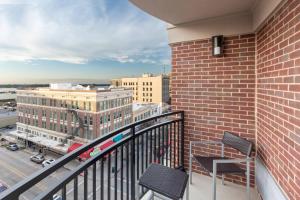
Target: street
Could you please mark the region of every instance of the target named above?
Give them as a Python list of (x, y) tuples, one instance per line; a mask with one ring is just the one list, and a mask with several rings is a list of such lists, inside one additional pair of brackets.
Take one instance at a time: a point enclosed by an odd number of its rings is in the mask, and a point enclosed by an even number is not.
[[(36, 153), (29, 150), (25, 150), (11, 151), (2, 146), (0, 149), (0, 182), (3, 183), (9, 187), (11, 187), (32, 174), (38, 170), (42, 169), (42, 165), (30, 161), (30, 156)], [(66, 168), (61, 168), (50, 176), (45, 179), (33, 187), (22, 195), (20, 199), (27, 200), (31, 200), (44, 191), (52, 184), (57, 181), (65, 175), (70, 170)], [(107, 185), (108, 181), (108, 174), (111, 170), (108, 171), (108, 165), (106, 161), (104, 163), (104, 175), (103, 180), (104, 186), (103, 190), (104, 196), (104, 200), (107, 195), (108, 189)], [(84, 180), (83, 176), (78, 176), (78, 199), (83, 199), (84, 190), (83, 183), (84, 185)], [(88, 174), (88, 199), (92, 199), (92, 169), (90, 166)], [(98, 161), (97, 165), (96, 176), (96, 180), (97, 184), (96, 186), (97, 196), (99, 196), (101, 187), (100, 186), (100, 166)], [(73, 185), (73, 181), (67, 185), (67, 199), (73, 199), (74, 190)], [(111, 193), (111, 197), (113, 197), (115, 188), (114, 187), (114, 177), (112, 172), (111, 174), (111, 185), (110, 189)], [(123, 195), (126, 195), (126, 186), (125, 171), (126, 173), (125, 162), (124, 165), (124, 177), (123, 181), (124, 185), (124, 190)], [(118, 195), (120, 195), (120, 181), (121, 183), (120, 172), (118, 174)], [(46, 155), (46, 159), (54, 158), (54, 155)], [(72, 163), (72, 168), (76, 167), (76, 163)], [(113, 163), (113, 156), (112, 161)]]
[[(30, 161), (30, 156), (38, 153), (37, 150), (35, 152), (29, 148), (23, 150), (13, 151), (7, 150), (4, 146), (0, 146), (0, 181), (10, 187), (11, 187), (40, 169), (42, 169), (42, 165)], [(112, 169), (114, 166), (115, 156), (111, 155), (111, 165), (109, 170), (108, 167), (108, 160), (106, 159), (103, 166), (103, 177), (101, 177), (101, 167), (100, 162), (96, 162), (96, 195), (98, 199), (101, 195), (101, 191), (103, 191), (103, 199), (108, 199), (108, 194), (113, 200), (115, 193), (115, 177)], [(33, 199), (61, 179), (69, 172), (81, 164), (76, 160), (69, 163), (55, 172), (50, 176), (46, 178), (23, 194), (22, 194), (20, 199), (27, 200)], [(128, 170), (128, 174), (127, 174), (126, 161), (126, 149), (124, 149), (123, 166), (123, 179), (121, 179), (121, 173), (120, 169), (121, 165), (121, 153), (118, 151), (117, 189), (118, 200), (121, 196), (121, 184), (123, 181), (123, 190), (122, 194), (126, 199), (127, 191), (127, 176), (131, 178), (131, 170)], [(87, 195), (89, 200), (93, 198), (93, 166), (88, 168), (87, 184), (88, 188)], [(84, 178), (83, 173), (78, 177), (78, 199), (84, 199)], [(67, 184), (66, 189), (67, 199), (73, 199), (74, 191), (74, 181)], [(46, 159), (58, 159), (60, 156), (47, 151)], [(140, 143), (139, 146), (140, 162), (141, 162), (142, 153)], [(103, 180), (103, 190), (101, 190), (101, 183)], [(139, 170), (142, 175), (142, 170), (140, 166)], [(1, 130), (2, 133), (9, 130)], [(130, 191), (130, 179), (128, 182)], [(61, 195), (60, 190), (57, 194)], [(110, 172), (110, 180), (108, 180), (109, 176)], [(108, 193), (108, 189), (110, 189), (110, 193)]]

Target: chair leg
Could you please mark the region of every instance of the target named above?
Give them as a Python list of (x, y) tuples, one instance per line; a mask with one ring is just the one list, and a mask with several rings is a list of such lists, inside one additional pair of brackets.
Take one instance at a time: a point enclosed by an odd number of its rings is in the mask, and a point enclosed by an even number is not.
[(187, 182), (186, 193), (186, 200), (189, 200), (189, 182)]
[(217, 166), (215, 162), (213, 162), (213, 175), (212, 180), (213, 178), (212, 185), (212, 200), (216, 200), (216, 178), (217, 178), (216, 174), (217, 170)]
[(247, 167), (246, 165), (247, 169), (246, 171), (247, 185), (247, 199), (250, 200), (250, 163), (251, 162), (247, 161)]
[(141, 199), (140, 198), (140, 194), (139, 190), (140, 188), (138, 182), (136, 188), (137, 196), (137, 200)]
[(224, 174), (222, 174), (222, 185), (225, 185), (224, 178)]

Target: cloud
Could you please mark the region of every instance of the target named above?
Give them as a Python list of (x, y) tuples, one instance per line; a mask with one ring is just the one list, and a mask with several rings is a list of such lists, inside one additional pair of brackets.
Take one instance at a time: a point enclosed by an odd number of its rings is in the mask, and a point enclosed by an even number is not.
[(30, 0), (0, 0), (0, 61), (7, 61), (49, 60), (80, 64), (95, 60), (114, 60), (122, 63), (126, 62), (157, 63), (168, 60), (170, 52), (167, 42), (167, 37), (164, 23), (142, 12), (125, 0)]

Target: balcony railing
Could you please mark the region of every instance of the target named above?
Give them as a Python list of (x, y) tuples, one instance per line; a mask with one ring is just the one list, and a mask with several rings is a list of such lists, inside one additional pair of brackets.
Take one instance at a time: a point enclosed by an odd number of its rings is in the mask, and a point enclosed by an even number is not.
[[(53, 195), (59, 195), (63, 200), (70, 199), (85, 199), (121, 199), (132, 200), (137, 198), (137, 181), (148, 166), (152, 163), (159, 163), (173, 168), (183, 166), (184, 158), (184, 111), (177, 111), (146, 119), (129, 125), (114, 131), (83, 146), (73, 152), (69, 153), (57, 160), (54, 164), (39, 171), (38, 171), (9, 189), (0, 195), (0, 199), (7, 200), (13, 200), (22, 199), (23, 195), (33, 187), (49, 177), (58, 170), (78, 157), (83, 153), (94, 147), (96, 148), (102, 143), (122, 133), (126, 135), (124, 138), (82, 163), (78, 165), (72, 170), (67, 172), (53, 184), (49, 184), (47, 188), (33, 199), (54, 199)], [(139, 194), (143, 195), (147, 191), (142, 188)], [(83, 184), (83, 188), (79, 186), (79, 182)]]

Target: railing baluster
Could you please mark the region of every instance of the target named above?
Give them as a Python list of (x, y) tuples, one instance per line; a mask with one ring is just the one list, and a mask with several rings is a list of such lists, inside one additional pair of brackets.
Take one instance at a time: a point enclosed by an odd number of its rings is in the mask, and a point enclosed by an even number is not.
[(96, 200), (96, 163), (94, 163), (93, 166), (93, 200)]
[(173, 129), (173, 166), (175, 169), (176, 165), (176, 128), (175, 123), (172, 123)]
[(149, 135), (149, 131), (147, 131), (146, 134), (146, 154), (145, 152), (146, 159), (146, 163), (144, 164), (146, 164), (145, 168), (149, 167), (148, 166), (148, 161), (149, 163), (148, 156), (149, 153), (148, 148), (148, 144), (149, 146), (148, 141)]
[(123, 200), (123, 191), (124, 193), (123, 188), (123, 169), (124, 171), (123, 165), (124, 165), (123, 161), (123, 157), (124, 151), (123, 153), (124, 147), (125, 146), (121, 145), (121, 181), (120, 179), (121, 183), (120, 181), (121, 187), (121, 200)]
[(179, 129), (180, 125), (179, 127), (179, 122), (177, 122), (177, 167), (180, 166), (180, 156), (179, 158), (180, 154), (180, 134)]
[(166, 125), (165, 128), (166, 143), (166, 155), (165, 153), (166, 157), (165, 155), (166, 159), (166, 166), (169, 166), (169, 154), (168, 149), (170, 144), (169, 139), (169, 134), (168, 125)]
[(117, 196), (117, 192), (118, 188), (117, 181), (118, 165), (117, 158), (118, 160), (118, 149), (115, 150), (115, 153), (114, 157), (115, 155), (114, 166), (114, 189), (115, 187), (114, 192), (114, 196), (115, 198), (113, 199), (117, 200), (118, 199)]
[(156, 131), (156, 127), (154, 130), (154, 162), (157, 162), (158, 164), (157, 151), (157, 142)]
[(66, 196), (66, 185), (63, 185), (62, 190), (62, 199), (66, 200), (67, 199)]
[(108, 181), (107, 186), (107, 199), (110, 200), (111, 194), (111, 152), (109, 152), (108, 155), (108, 163), (107, 172), (108, 178), (107, 183)]
[(86, 168), (84, 171), (84, 200), (87, 200), (88, 198), (88, 171)]
[(139, 149), (140, 145), (139, 137), (136, 137), (136, 152), (137, 150), (136, 157), (136, 161), (137, 159), (136, 163), (137, 171), (136, 170), (137, 178), (136, 176), (137, 180), (139, 178), (140, 166), (140, 158), (139, 160), (140, 156), (140, 147)]
[(180, 132), (181, 140), (181, 164), (183, 168), (184, 166), (184, 114), (183, 112), (179, 115), (181, 115), (181, 134)]
[(104, 199), (104, 158), (102, 158), (101, 161), (101, 170), (100, 174), (101, 178), (100, 179), (100, 199)]
[(164, 161), (165, 157), (165, 144), (166, 146), (165, 141), (165, 127), (164, 126), (160, 127), (160, 128), (162, 136), (162, 164), (165, 165), (165, 159)]
[(73, 199), (76, 200), (78, 200), (78, 177), (77, 175), (74, 179), (74, 187), (73, 185), (74, 189), (74, 194), (72, 195), (74, 195)]
[(159, 164), (163, 163), (161, 161), (162, 156), (161, 153), (162, 153), (161, 148), (161, 129), (162, 128), (158, 127), (158, 153), (159, 151), (158, 156)]
[(129, 200), (129, 191), (130, 193), (129, 188), (129, 160), (130, 162), (129, 153), (129, 148), (130, 146), (127, 142), (126, 149), (126, 200)]
[[(144, 172), (144, 134), (142, 134), (141, 137), (141, 143), (142, 147), (141, 152), (141, 158), (142, 156), (141, 161), (141, 174), (145, 173)], [(138, 176), (137, 178), (139, 178)]]
[(153, 156), (153, 140), (152, 142), (153, 138), (153, 129), (152, 129), (148, 132), (150, 132), (150, 162), (151, 164), (153, 162), (153, 158), (152, 160)]
[(169, 147), (170, 151), (169, 153), (170, 163), (170, 167), (172, 167), (172, 141), (173, 143), (172, 138), (172, 122), (169, 126), (169, 130), (170, 136), (169, 134), (170, 142), (170, 149)]
[(132, 136), (133, 140), (132, 138), (131, 151), (131, 160), (132, 158), (131, 163), (131, 200), (135, 200), (135, 153), (136, 155), (135, 148), (135, 128), (134, 126), (131, 130), (132, 132)]

